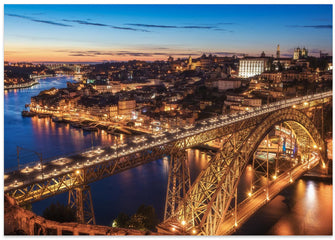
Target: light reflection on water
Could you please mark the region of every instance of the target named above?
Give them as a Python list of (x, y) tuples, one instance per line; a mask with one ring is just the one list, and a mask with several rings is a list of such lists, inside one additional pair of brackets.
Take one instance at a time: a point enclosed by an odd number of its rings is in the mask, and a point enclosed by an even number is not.
[(284, 190), (268, 204), (262, 208), (247, 221), (235, 234), (238, 235), (242, 235), (246, 234), (251, 235), (265, 234), (272, 235), (332, 235), (332, 185), (329, 183), (300, 179)]

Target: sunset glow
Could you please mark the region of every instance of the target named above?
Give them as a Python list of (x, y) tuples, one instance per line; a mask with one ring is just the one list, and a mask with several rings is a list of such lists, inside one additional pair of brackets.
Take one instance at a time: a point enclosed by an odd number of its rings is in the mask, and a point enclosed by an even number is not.
[(332, 5), (158, 5), (4, 5), (4, 55), (5, 61), (39, 61), (92, 62), (108, 60), (122, 61), (134, 59), (147, 60), (166, 60), (169, 55), (175, 57), (198, 56), (211, 53), (220, 56), (243, 55), (258, 55), (263, 51), (270, 56), (275, 54), (275, 47), (280, 43), (282, 56), (292, 56), (294, 47), (304, 46), (310, 49), (310, 55), (318, 55), (320, 51), (331, 54), (332, 50)]

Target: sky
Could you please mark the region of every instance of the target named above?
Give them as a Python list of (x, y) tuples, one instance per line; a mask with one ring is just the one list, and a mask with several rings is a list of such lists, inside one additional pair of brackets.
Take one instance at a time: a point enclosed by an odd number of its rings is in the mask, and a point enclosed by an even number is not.
[(4, 61), (17, 62), (21, 61), (36, 62), (85, 62), (143, 60), (166, 60), (170, 55), (175, 58), (191, 56), (198, 57), (204, 53), (222, 56), (240, 55), (244, 54), (259, 56), (263, 50), (267, 56), (275, 55), (279, 43), (282, 57), (292, 56), (295, 47), (306, 47), (311, 55), (318, 56), (320, 51), (332, 54), (332, 5), (158, 5), (69, 5), (65, 4), (43, 5), (22, 5), (4, 4)]

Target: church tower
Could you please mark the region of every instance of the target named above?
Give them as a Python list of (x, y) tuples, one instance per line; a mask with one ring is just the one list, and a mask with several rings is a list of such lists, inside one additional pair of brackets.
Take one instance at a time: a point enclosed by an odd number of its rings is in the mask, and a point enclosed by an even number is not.
[(189, 56), (188, 63), (190, 65), (192, 65), (192, 58), (193, 57)]
[(278, 43), (277, 48), (276, 56), (278, 60), (280, 57), (280, 46)]

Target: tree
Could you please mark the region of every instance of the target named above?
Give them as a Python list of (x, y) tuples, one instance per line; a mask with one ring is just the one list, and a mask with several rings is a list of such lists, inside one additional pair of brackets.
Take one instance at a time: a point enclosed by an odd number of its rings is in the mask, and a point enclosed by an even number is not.
[(130, 217), (125, 213), (121, 212), (121, 214), (120, 212), (116, 219), (114, 219), (113, 224), (112, 226), (115, 227), (123, 228), (127, 228), (129, 227), (129, 223)]
[(152, 231), (155, 230), (155, 226), (157, 225), (158, 221), (157, 217), (155, 213), (155, 208), (154, 210), (153, 206), (147, 206), (142, 204), (138, 209), (135, 215), (134, 214), (134, 218), (139, 220), (142, 221), (140, 225), (144, 227), (145, 229), (152, 230)]
[(53, 203), (48, 207), (45, 209), (42, 216), (47, 219), (59, 222), (76, 222), (76, 214), (74, 209), (73, 209), (69, 206), (61, 204), (59, 202), (55, 203), (57, 204)]
[(126, 214), (124, 213), (120, 213), (117, 218), (113, 220), (112, 226), (114, 227), (127, 228), (142, 230), (147, 231), (145, 230), (155, 231), (155, 228), (158, 223), (158, 219), (155, 213), (155, 209), (151, 206), (149, 206), (142, 204), (138, 209), (136, 213), (130, 217)]

